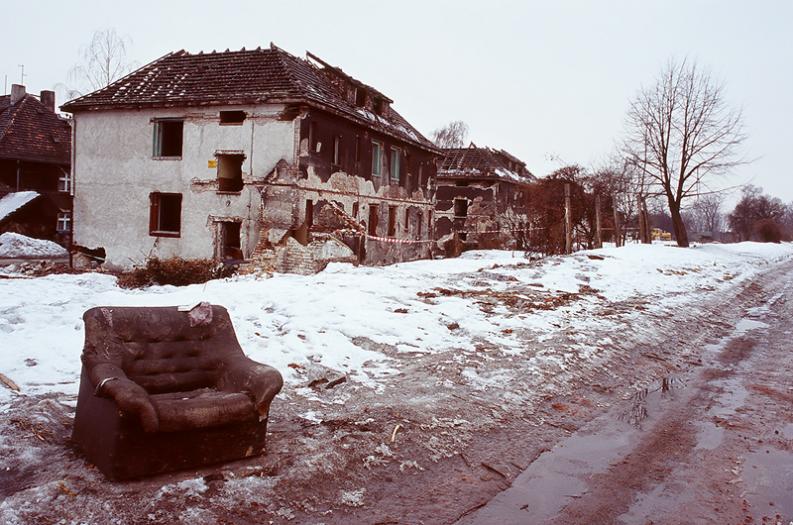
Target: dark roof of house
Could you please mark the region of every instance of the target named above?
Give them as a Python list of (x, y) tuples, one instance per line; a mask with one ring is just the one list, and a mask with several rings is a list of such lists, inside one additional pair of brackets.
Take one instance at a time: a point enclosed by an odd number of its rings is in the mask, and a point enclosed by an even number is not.
[(435, 151), (436, 147), (389, 106), (379, 115), (364, 107), (356, 106), (345, 86), (364, 88), (369, 92), (370, 101), (379, 97), (386, 105), (392, 101), (380, 92), (343, 73), (341, 69), (329, 65), (309, 54), (313, 60), (301, 59), (275, 46), (261, 49), (190, 54), (183, 50), (167, 54), (103, 88), (64, 104), (62, 110), (72, 112), (91, 110), (136, 108), (145, 107), (171, 107), (298, 102), (328, 110), (395, 137)]
[(469, 147), (444, 149), (444, 157), (440, 168), (437, 173), (438, 178), (457, 179), (496, 179), (513, 183), (526, 184), (533, 182), (537, 179), (526, 167), (524, 162), (504, 150), (500, 150), (484, 147), (477, 147), (472, 143)]
[(28, 94), (12, 106), (10, 95), (0, 96), (0, 158), (69, 165), (71, 150), (71, 130), (69, 122), (42, 104), (36, 96)]

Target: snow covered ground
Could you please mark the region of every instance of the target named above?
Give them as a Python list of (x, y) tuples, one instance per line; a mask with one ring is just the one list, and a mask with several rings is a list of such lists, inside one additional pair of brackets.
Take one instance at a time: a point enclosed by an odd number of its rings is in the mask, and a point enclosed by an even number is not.
[(57, 243), (48, 240), (31, 238), (17, 233), (7, 232), (0, 235), (0, 258), (22, 258), (67, 257), (68, 253), (66, 249)]
[[(0, 280), (0, 371), (19, 385), (23, 394), (65, 393), (69, 396), (77, 394), (83, 338), (82, 312), (99, 305), (176, 305), (207, 301), (228, 307), (241, 343), (248, 356), (278, 368), (293, 388), (305, 383), (304, 372), (313, 362), (348, 374), (349, 381), (377, 389), (382, 381), (397, 374), (404, 358), (454, 349), (471, 350), (483, 340), (514, 356), (523, 353), (527, 331), (542, 341), (574, 324), (579, 329), (589, 323), (602, 327), (609, 320), (589, 314), (609, 303), (632, 300), (644, 310), (666, 309), (692, 300), (692, 294), (708, 294), (749, 278), (770, 265), (793, 256), (793, 244), (744, 243), (731, 245), (703, 245), (688, 250), (659, 244), (608, 248), (530, 262), (519, 252), (471, 251), (456, 259), (412, 262), (377, 268), (334, 265), (314, 276), (276, 275), (270, 278), (247, 276), (179, 288), (167, 286), (133, 290), (120, 289), (112, 276), (94, 273)], [(563, 368), (566, 364), (555, 355), (535, 351), (530, 358), (538, 371), (549, 360)], [(473, 368), (463, 372), (463, 378), (486, 385), (500, 380), (497, 373), (483, 378)], [(13, 392), (0, 386), (0, 410), (8, 407)], [(586, 359), (588, 347), (582, 342), (579, 354)]]

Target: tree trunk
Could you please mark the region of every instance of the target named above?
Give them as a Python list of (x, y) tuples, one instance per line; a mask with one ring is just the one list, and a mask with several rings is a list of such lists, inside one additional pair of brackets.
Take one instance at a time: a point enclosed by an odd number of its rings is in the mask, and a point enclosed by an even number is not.
[(669, 205), (676, 240), (679, 247), (688, 247), (689, 243), (686, 228), (680, 213), (680, 205), (670, 200)]

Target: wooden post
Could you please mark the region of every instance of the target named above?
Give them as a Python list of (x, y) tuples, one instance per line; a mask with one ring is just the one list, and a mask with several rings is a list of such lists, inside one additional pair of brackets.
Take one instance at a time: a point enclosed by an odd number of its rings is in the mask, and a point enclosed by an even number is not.
[(570, 190), (570, 184), (566, 182), (565, 187), (565, 254), (572, 254), (572, 218), (571, 213)]
[(613, 236), (615, 247), (620, 247), (620, 227), (619, 212), (617, 206), (616, 197), (612, 198), (613, 213), (614, 225), (613, 232)]
[(602, 241), (601, 218), (600, 195), (596, 193), (595, 198), (595, 248), (602, 248)]
[(646, 244), (646, 240), (645, 236), (646, 232), (645, 223), (645, 218), (644, 213), (642, 207), (642, 199), (641, 195), (637, 195), (637, 212), (638, 220), (639, 240), (642, 244)]

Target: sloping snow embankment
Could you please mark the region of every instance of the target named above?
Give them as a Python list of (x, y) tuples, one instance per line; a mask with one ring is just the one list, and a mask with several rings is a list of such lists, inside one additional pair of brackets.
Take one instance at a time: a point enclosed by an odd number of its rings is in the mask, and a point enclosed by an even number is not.
[(54, 242), (47, 240), (31, 238), (17, 233), (7, 232), (0, 235), (0, 258), (13, 258), (64, 257), (68, 256), (68, 251), (60, 245)]
[[(540, 339), (571, 326), (607, 322), (591, 313), (612, 301), (641, 300), (649, 309), (673, 307), (747, 279), (771, 265), (793, 256), (793, 245), (743, 243), (735, 245), (708, 245), (687, 249), (658, 245), (638, 245), (581, 252), (568, 257), (553, 257), (531, 264), (519, 253), (488, 251), (469, 252), (457, 259), (412, 262), (377, 268), (334, 265), (314, 276), (276, 275), (271, 278), (242, 277), (179, 288), (168, 286), (134, 290), (118, 289), (114, 277), (100, 274), (56, 275), (24, 280), (0, 280), (0, 371), (20, 385), (23, 393), (77, 393), (83, 337), (82, 312), (96, 305), (174, 305), (208, 301), (228, 307), (243, 349), (254, 359), (276, 366), (293, 386), (302, 379), (293, 367), (316, 363), (351, 374), (350, 380), (377, 386), (379, 379), (397, 372), (400, 359), (360, 346), (361, 337), (388, 346), (409, 358), (410, 354), (473, 348), (475, 339), (485, 339), (515, 354), (523, 352), (526, 344), (512, 332), (535, 331)], [(588, 286), (600, 295), (582, 295), (583, 299), (549, 310), (531, 310), (519, 315), (498, 309), (485, 312), (473, 297), (441, 295), (430, 301), (416, 295), (441, 286), (458, 290), (495, 292), (514, 289), (515, 284), (540, 291), (550, 297), (561, 292), (577, 292)], [(13, 394), (0, 387), (0, 401)], [(458, 331), (447, 328), (456, 322), (462, 327)]]

